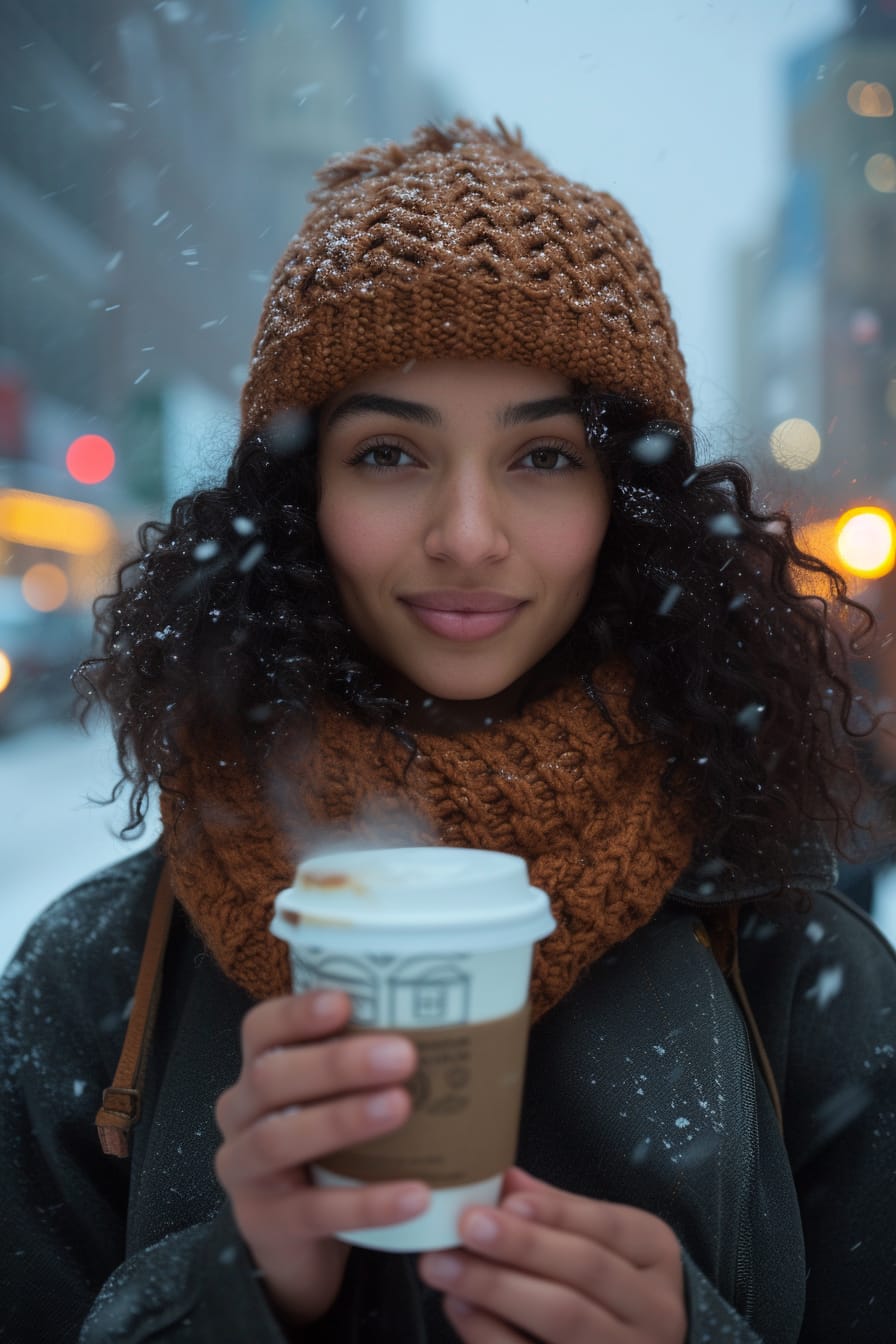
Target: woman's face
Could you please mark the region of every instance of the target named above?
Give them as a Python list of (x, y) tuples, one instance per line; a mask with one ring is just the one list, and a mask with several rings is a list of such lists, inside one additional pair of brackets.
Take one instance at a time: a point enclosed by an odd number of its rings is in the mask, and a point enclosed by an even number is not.
[(497, 696), (525, 676), (572, 627), (586, 600), (610, 513), (608, 489), (571, 400), (571, 383), (559, 374), (498, 361), (441, 360), (362, 375), (330, 398), (320, 416), (318, 527), (349, 625), (379, 659), (428, 697), (454, 701), (480, 701)]

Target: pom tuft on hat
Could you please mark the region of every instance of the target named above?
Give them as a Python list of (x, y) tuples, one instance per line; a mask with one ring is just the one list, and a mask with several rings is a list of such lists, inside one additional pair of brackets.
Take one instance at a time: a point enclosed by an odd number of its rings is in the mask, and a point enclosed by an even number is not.
[(370, 145), (327, 162), (318, 173), (310, 213), (276, 267), (261, 316), (242, 404), (244, 431), (257, 430), (282, 410), (315, 408), (340, 387), (370, 369), (441, 358), (501, 359), (553, 370), (596, 388), (642, 398), (656, 417), (690, 422), (691, 400), (675, 325), (651, 255), (629, 214), (610, 196), (556, 174), (497, 118), (495, 131), (462, 117), (446, 126), (419, 126), (407, 144)]

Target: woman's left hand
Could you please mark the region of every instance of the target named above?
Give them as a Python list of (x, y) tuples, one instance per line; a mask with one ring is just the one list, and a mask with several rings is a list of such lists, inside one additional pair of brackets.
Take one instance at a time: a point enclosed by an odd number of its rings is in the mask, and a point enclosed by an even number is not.
[[(423, 1255), (418, 1263), (422, 1280), (446, 1293), (444, 1307), (453, 1327), (465, 1344), (520, 1344), (535, 1339), (541, 1344), (685, 1344), (687, 1324), (680, 1245), (672, 1229), (662, 1220), (638, 1208), (580, 1197), (540, 1181), (515, 1166), (507, 1172), (498, 1209), (477, 1206), (465, 1211), (459, 1224), (465, 1247)], [(438, 1275), (439, 1263), (455, 1262), (456, 1274)]]

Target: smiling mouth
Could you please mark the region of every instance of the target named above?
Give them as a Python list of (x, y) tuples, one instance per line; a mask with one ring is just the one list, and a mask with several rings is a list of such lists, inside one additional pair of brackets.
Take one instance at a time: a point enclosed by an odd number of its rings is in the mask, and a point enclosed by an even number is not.
[(520, 602), (512, 606), (504, 606), (500, 609), (482, 610), (473, 610), (465, 608), (442, 608), (421, 604), (408, 599), (401, 599), (416, 620), (432, 633), (457, 641), (470, 641), (486, 638), (506, 629), (515, 619), (526, 603)]

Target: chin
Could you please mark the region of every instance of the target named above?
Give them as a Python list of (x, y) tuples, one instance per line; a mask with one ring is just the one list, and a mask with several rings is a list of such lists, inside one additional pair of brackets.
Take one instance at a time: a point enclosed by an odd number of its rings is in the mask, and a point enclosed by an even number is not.
[(424, 695), (438, 701), (472, 703), (493, 699), (509, 689), (513, 683), (504, 681), (468, 688), (458, 684), (444, 685), (439, 682), (419, 686)]
[(520, 678), (523, 674), (516, 670), (508, 671), (506, 675), (494, 675), (489, 677), (469, 678), (458, 675), (453, 677), (417, 675), (410, 669), (405, 675), (426, 696), (437, 700), (461, 702), (473, 702), (484, 701), (499, 696), (510, 689)]

